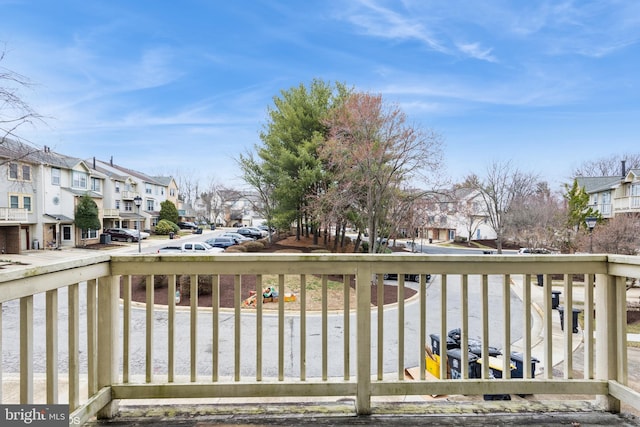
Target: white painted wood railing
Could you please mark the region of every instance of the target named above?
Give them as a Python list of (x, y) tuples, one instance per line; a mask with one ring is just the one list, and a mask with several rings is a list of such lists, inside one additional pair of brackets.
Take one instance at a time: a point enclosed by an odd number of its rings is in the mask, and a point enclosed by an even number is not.
[[(154, 255), (107, 255), (0, 273), (0, 328), (3, 360), (0, 375), (18, 377), (19, 402), (0, 396), (0, 403), (68, 403), (75, 420), (112, 416), (117, 409), (116, 399), (131, 399), (310, 396), (353, 396), (359, 414), (371, 413), (372, 397), (418, 395), (568, 394), (597, 396), (609, 411), (619, 410), (621, 400), (640, 407), (640, 395), (627, 386), (625, 277), (640, 277), (640, 258), (631, 256), (599, 255), (488, 256), (364, 255), (221, 254), (212, 256)], [(439, 378), (447, 378), (446, 336), (451, 328), (461, 328), (461, 379), (434, 380), (425, 371), (425, 350), (433, 333), (443, 337)], [(292, 278), (299, 287), (300, 309), (292, 313), (280, 297), (276, 310), (267, 310), (259, 297), (255, 309), (243, 308), (242, 280), (254, 275), (258, 295), (269, 281), (283, 296)], [(490, 379), (489, 349), (498, 346), (504, 355), (521, 350), (527, 367), (532, 358), (539, 359), (535, 379), (525, 367), (522, 378), (511, 378), (509, 357), (502, 358), (503, 379)], [(584, 323), (579, 334), (572, 333), (574, 317), (566, 313), (564, 330), (558, 335), (550, 282), (561, 283), (564, 307), (573, 307), (576, 291), (584, 298)], [(399, 273), (396, 305), (372, 307), (372, 282), (382, 283), (384, 273)], [(470, 373), (467, 343), (470, 338), (481, 339), (480, 379)], [(322, 298), (320, 312), (307, 310), (305, 292), (312, 278), (319, 282)], [(191, 307), (176, 307), (175, 296), (180, 275), (190, 278)], [(212, 307), (198, 308), (198, 277), (211, 277)], [(221, 278), (231, 276), (235, 307), (228, 309), (219, 307)], [(328, 286), (339, 277), (344, 302), (341, 310), (328, 310)], [(155, 304), (154, 276), (168, 276), (167, 306)], [(145, 304), (132, 301), (131, 278), (143, 275), (147, 289)], [(421, 275), (413, 297), (405, 300), (404, 274)], [(572, 362), (577, 342), (583, 341), (584, 364), (579, 370)], [(417, 368), (418, 377), (410, 382), (404, 378), (406, 368)], [(43, 402), (36, 402), (37, 384), (46, 384)], [(538, 288), (530, 282), (541, 273), (546, 286)], [(374, 296), (377, 301), (384, 301), (382, 285)], [(355, 294), (355, 307), (348, 303)]]

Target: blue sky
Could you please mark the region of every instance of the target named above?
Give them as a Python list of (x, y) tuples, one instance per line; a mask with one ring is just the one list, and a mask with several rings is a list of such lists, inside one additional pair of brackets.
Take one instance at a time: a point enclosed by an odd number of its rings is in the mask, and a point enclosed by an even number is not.
[(266, 122), (266, 111), (279, 92), (318, 78), (330, 82), (343, 82), (358, 90), (382, 94), (386, 102), (398, 104), (415, 125), (437, 131), (444, 137), (444, 171), (455, 181), (473, 171), (481, 176), (492, 161), (511, 161), (524, 171), (537, 173), (556, 189), (581, 162), (627, 152), (638, 152), (640, 128), (640, 1), (544, 1), (314, 0), (298, 1), (128, 0), (76, 1), (0, 0), (0, 42), (4, 44), (5, 57), (0, 66), (27, 76), (35, 85), (21, 95), (40, 113), (48, 117), (45, 125), (20, 128), (20, 135), (35, 144), (75, 157), (108, 160), (151, 174), (190, 174), (204, 181), (212, 179), (225, 184), (238, 183), (237, 155), (260, 143), (259, 133)]

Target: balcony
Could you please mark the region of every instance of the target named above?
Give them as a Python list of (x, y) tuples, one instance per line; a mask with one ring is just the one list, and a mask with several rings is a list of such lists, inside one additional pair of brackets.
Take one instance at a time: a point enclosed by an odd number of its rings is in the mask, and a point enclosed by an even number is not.
[(139, 193), (132, 191), (121, 191), (120, 194), (121, 200), (132, 200), (137, 196), (139, 196)]
[(616, 213), (631, 212), (635, 212), (640, 213), (640, 196), (625, 196), (627, 197), (614, 198), (614, 210)]
[(119, 209), (104, 209), (103, 212), (103, 217), (106, 218), (117, 218), (120, 216), (120, 212)]
[(20, 223), (27, 222), (28, 216), (28, 210), (23, 208), (12, 208), (0, 207), (0, 222), (9, 222)]
[[(69, 403), (72, 419), (81, 424), (94, 416), (105, 419), (117, 414), (119, 401), (147, 402), (157, 407), (159, 399), (259, 399), (306, 398), (320, 405), (328, 400), (353, 399), (354, 413), (362, 416), (379, 413), (387, 400), (424, 401), (424, 396), (466, 396), (485, 412), (545, 412), (542, 402), (484, 401), (482, 397), (506, 395), (558, 395), (597, 410), (618, 412), (622, 404), (640, 408), (640, 394), (627, 385), (625, 278), (640, 277), (640, 257), (612, 255), (494, 256), (357, 255), (223, 254), (207, 256), (102, 254), (48, 265), (0, 272), (0, 303), (6, 356), (0, 375), (17, 378), (19, 401), (2, 403)], [(292, 280), (299, 285), (300, 310), (290, 312), (281, 297), (275, 310), (266, 310), (260, 297), (252, 309), (243, 308), (242, 282), (252, 278), (258, 295), (270, 283), (284, 296)], [(558, 319), (554, 313), (552, 288), (529, 285), (541, 273), (546, 284), (562, 279), (564, 305), (571, 308), (578, 292), (584, 295), (584, 323), (579, 334), (573, 332), (573, 317), (566, 316), (563, 332), (556, 334)], [(438, 369), (427, 371), (426, 351), (433, 333), (445, 338), (450, 329), (461, 328), (460, 370), (454, 375), (447, 369), (449, 356), (443, 349)], [(504, 356), (519, 350), (527, 367), (537, 357), (535, 373), (525, 368), (521, 379), (511, 375), (509, 358), (498, 359), (504, 378), (491, 378), (489, 348), (497, 345)], [(398, 272), (397, 305), (372, 307), (372, 298), (383, 301), (383, 286), (372, 295), (372, 283), (381, 283), (388, 272)], [(322, 297), (320, 312), (307, 311), (305, 291), (312, 278), (318, 281)], [(480, 338), (479, 378), (471, 373), (467, 339)], [(199, 277), (207, 277), (211, 284), (211, 308), (198, 308)], [(337, 283), (345, 303), (340, 310), (328, 310), (328, 283)], [(181, 278), (189, 278), (190, 307), (176, 307), (175, 297)], [(155, 277), (167, 275), (165, 306), (155, 305)], [(146, 286), (145, 305), (132, 302), (132, 281), (141, 277)], [(405, 299), (404, 273), (419, 276), (412, 299)], [(220, 308), (219, 299), (224, 287), (232, 287), (235, 301), (232, 308)], [(428, 409), (446, 411), (448, 400), (428, 399)], [(574, 363), (574, 350), (582, 342), (581, 367)], [(407, 368), (417, 373), (411, 381), (406, 378)], [(541, 342), (537, 343), (533, 330), (540, 330)], [(34, 397), (41, 388), (41, 402)], [(181, 403), (170, 403), (179, 410)]]

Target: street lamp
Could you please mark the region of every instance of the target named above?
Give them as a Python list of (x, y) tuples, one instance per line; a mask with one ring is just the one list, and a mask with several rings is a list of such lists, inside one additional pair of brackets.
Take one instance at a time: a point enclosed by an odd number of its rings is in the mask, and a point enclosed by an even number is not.
[(142, 202), (142, 198), (138, 195), (134, 198), (134, 202), (138, 209), (137, 225), (138, 237), (138, 252), (141, 253), (141, 242), (140, 221), (140, 209)]
[(597, 217), (590, 216), (585, 218), (585, 222), (589, 230), (590, 236), (590, 253), (594, 252), (593, 251), (593, 241), (592, 236), (593, 230), (597, 222)]

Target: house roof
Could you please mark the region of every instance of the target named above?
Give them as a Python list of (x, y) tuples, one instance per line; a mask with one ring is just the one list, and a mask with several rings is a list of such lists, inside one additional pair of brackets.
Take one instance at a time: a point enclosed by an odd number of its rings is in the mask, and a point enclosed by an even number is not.
[(65, 223), (71, 223), (74, 221), (73, 218), (68, 217), (62, 214), (55, 214), (45, 213), (44, 216), (48, 218), (44, 218), (46, 219), (51, 219), (58, 222)]
[(612, 189), (620, 185), (622, 178), (619, 176), (611, 176), (607, 177), (576, 177), (577, 182), (580, 187), (584, 188), (586, 193), (595, 193), (604, 191)]
[(82, 159), (77, 158), (64, 155), (51, 151), (49, 147), (45, 146), (42, 148), (10, 139), (5, 139), (0, 145), (0, 157), (35, 164), (41, 164), (68, 169), (71, 169), (79, 164), (84, 164)]

